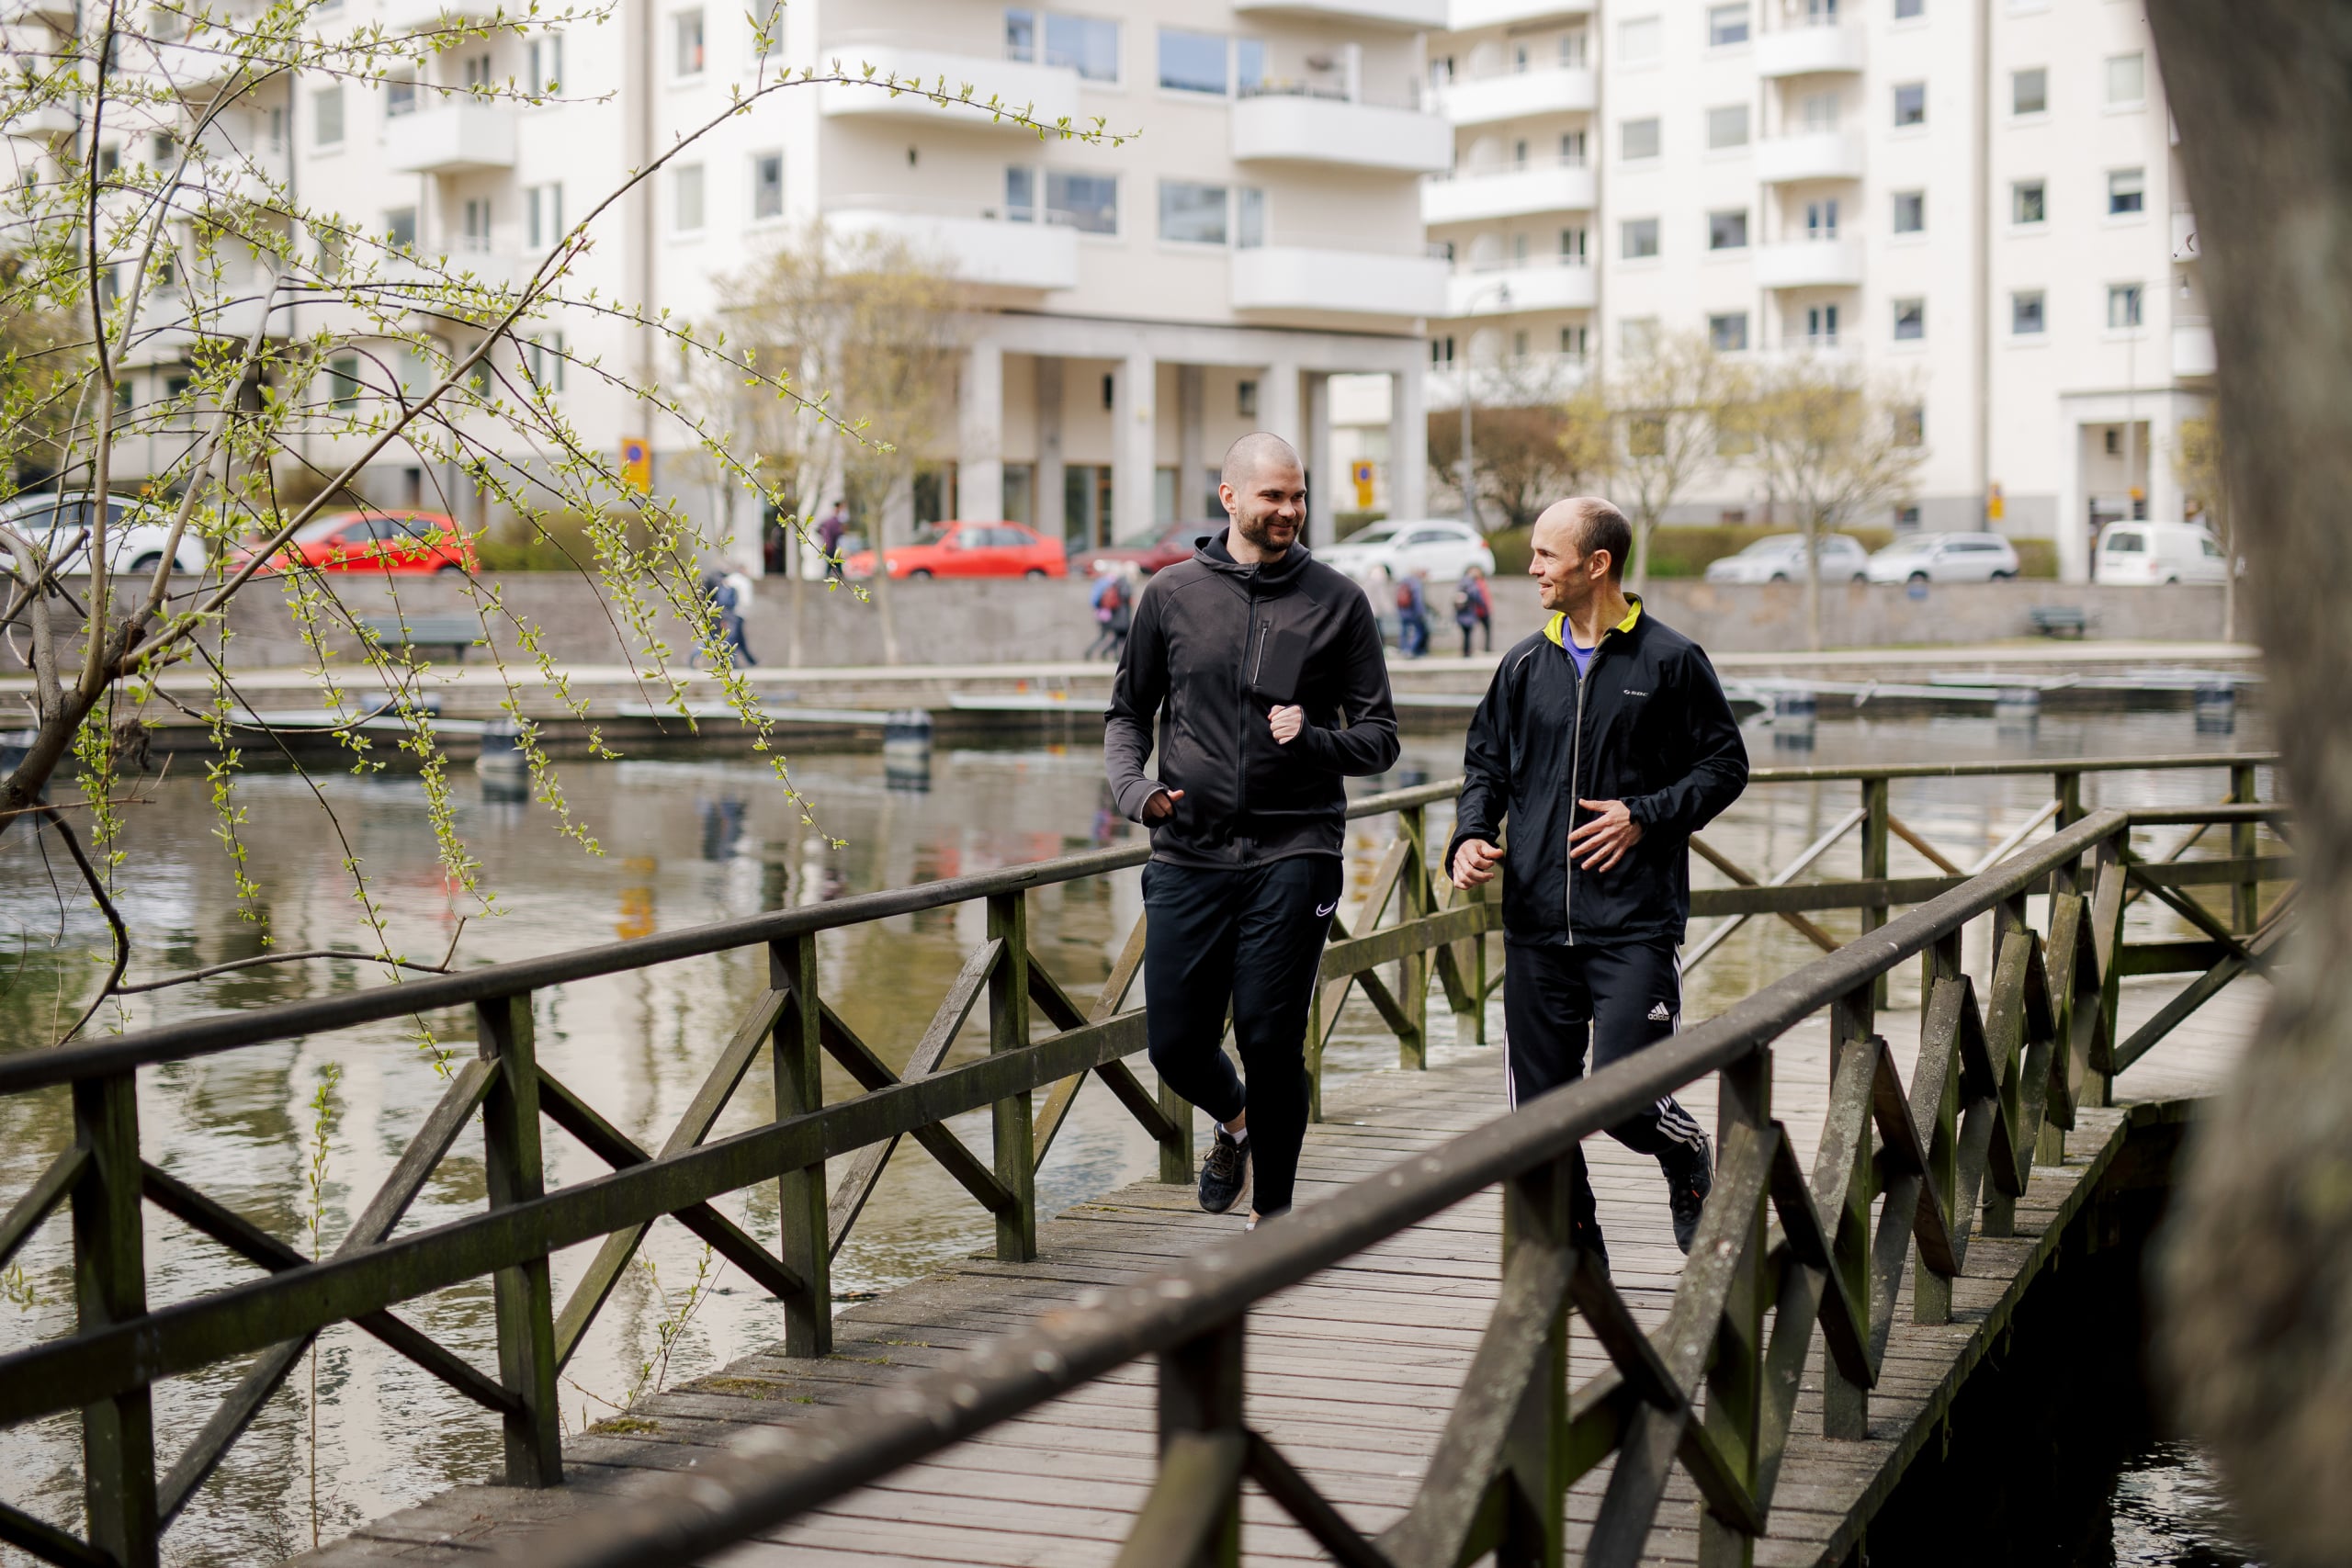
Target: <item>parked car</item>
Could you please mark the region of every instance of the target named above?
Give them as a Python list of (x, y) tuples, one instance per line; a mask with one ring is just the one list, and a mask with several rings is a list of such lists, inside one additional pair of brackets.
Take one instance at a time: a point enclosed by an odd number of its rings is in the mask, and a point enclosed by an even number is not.
[[(51, 492), (22, 494), (0, 507), (0, 520), (12, 531), (29, 536), (46, 536), (51, 555), (63, 554), (59, 566), (67, 574), (88, 571), (87, 540), (75, 543), (94, 521), (90, 492)], [(107, 553), (110, 570), (149, 572), (161, 561), (170, 541), (170, 515), (148, 502), (111, 495), (107, 501)], [(191, 532), (184, 535), (172, 553), (174, 571), (199, 573), (206, 564), (202, 541)]]
[[(1069, 575), (1064, 544), (1046, 540), (1024, 525), (1006, 522), (957, 521), (928, 525), (920, 530), (913, 544), (891, 547), (887, 558), (887, 570), (891, 578), (1057, 578)], [(874, 571), (874, 551), (866, 548), (846, 558), (843, 570), (851, 578), (871, 577)]]
[(2014, 547), (1998, 534), (1978, 533), (1926, 533), (1900, 539), (1870, 556), (1867, 571), (1870, 581), (1883, 583), (2005, 581), (2016, 577), (2020, 564)]
[[(1802, 534), (1770, 535), (1733, 556), (1718, 558), (1706, 568), (1705, 580), (1712, 582), (1751, 583), (1794, 581), (1804, 574), (1805, 542)], [(1867, 581), (1869, 558), (1860, 543), (1849, 536), (1831, 534), (1818, 538), (1819, 575), (1823, 581)]]
[(409, 574), (479, 570), (479, 560), (471, 538), (451, 515), (438, 513), (403, 511), (393, 513), (353, 511), (321, 516), (305, 525), (264, 569), (270, 572), (302, 566), (320, 570), (365, 570)]
[(2144, 585), (2181, 583), (2221, 584), (2229, 580), (2230, 565), (2226, 551), (2209, 531), (2197, 524), (2130, 521), (2109, 524), (2100, 536), (2095, 558), (2095, 579), (2098, 582)]
[(1089, 547), (1073, 540), (1067, 548), (1067, 566), (1069, 575), (1083, 576), (1101, 570), (1104, 565), (1133, 563), (1148, 575), (1192, 557), (1200, 541), (1224, 528), (1223, 521), (1194, 521), (1159, 525), (1104, 547)]
[(1320, 560), (1352, 577), (1363, 579), (1375, 567), (1385, 568), (1392, 578), (1417, 570), (1430, 583), (1457, 581), (1474, 564), (1490, 578), (1496, 570), (1493, 552), (1476, 528), (1454, 520), (1407, 520), (1377, 522), (1317, 552)]

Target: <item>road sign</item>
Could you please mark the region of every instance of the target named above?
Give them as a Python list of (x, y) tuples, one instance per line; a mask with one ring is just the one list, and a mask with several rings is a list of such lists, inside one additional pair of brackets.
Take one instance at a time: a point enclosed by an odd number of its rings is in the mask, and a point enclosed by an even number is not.
[(642, 493), (651, 493), (651, 456), (649, 442), (641, 438), (625, 437), (620, 442), (620, 468), (622, 481), (626, 487)]
[(1369, 509), (1374, 503), (1374, 465), (1369, 461), (1357, 461), (1352, 466), (1351, 476), (1355, 490), (1358, 509)]
[(1985, 510), (1988, 520), (1997, 522), (2005, 517), (2005, 499), (2001, 485), (1996, 483), (1988, 486)]

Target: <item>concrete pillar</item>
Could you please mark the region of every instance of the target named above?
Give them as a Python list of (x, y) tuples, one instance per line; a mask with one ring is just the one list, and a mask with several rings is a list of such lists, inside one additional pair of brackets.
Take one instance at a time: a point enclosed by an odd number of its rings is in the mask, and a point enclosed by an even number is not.
[(1037, 452), (1035, 474), (1034, 528), (1048, 541), (1065, 536), (1065, 465), (1063, 452), (1064, 363), (1060, 358), (1039, 355), (1035, 361)]
[(1306, 440), (1303, 455), (1307, 473), (1309, 507), (1304, 543), (1311, 549), (1331, 544), (1336, 537), (1335, 510), (1346, 477), (1339, 472), (1333, 449), (1329, 379), (1327, 373), (1314, 372), (1306, 376)]
[(1114, 456), (1112, 535), (1125, 537), (1149, 527), (1155, 517), (1156, 423), (1156, 361), (1149, 352), (1130, 352), (1114, 377)]
[(2159, 395), (2150, 417), (2146, 459), (2147, 473), (2148, 516), (2156, 521), (2180, 521), (2183, 516), (2184, 499), (2175, 465), (2177, 449), (2179, 423), (2182, 415), (2182, 393), (2169, 391)]
[(968, 348), (960, 378), (957, 486), (953, 515), (957, 518), (989, 520), (1003, 516), (1002, 350), (994, 343), (978, 343)]
[(2072, 417), (2062, 421), (2062, 481), (2058, 497), (2055, 539), (2059, 578), (2069, 582), (2086, 582), (2090, 574), (2090, 544), (2088, 529), (2087, 491), (2084, 479), (2084, 426)]
[(1206, 483), (1207, 456), (1205, 450), (1204, 368), (1197, 364), (1178, 366), (1179, 476), (1177, 489), (1177, 521), (1194, 521), (1214, 513), (1214, 488)]
[(1390, 405), (1390, 455), (1387, 469), (1387, 516), (1410, 518), (1424, 515), (1427, 509), (1427, 448), (1426, 368), (1417, 356), (1410, 368), (1393, 374)]
[(1300, 400), (1300, 368), (1295, 361), (1267, 365), (1261, 377), (1259, 393), (1259, 429), (1281, 436), (1303, 452), (1306, 443)]

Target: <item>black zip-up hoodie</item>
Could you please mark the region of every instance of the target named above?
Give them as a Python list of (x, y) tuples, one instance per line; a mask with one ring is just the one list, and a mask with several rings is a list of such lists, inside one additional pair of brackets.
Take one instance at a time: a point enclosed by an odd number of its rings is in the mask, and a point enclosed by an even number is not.
[[(1455, 834), (1445, 852), (1447, 873), (1465, 839), (1499, 842), (1508, 819), (1503, 903), (1506, 941), (1536, 946), (1682, 940), (1689, 914), (1688, 838), (1738, 798), (1749, 769), (1737, 722), (1709, 661), (1697, 644), (1654, 619), (1631, 594), (1636, 613), (1602, 635), (1583, 680), (1559, 642), (1561, 619), (1514, 646), (1503, 659), (1469, 729)], [(1641, 840), (1609, 872), (1592, 872), (1570, 863), (1568, 833), (1597, 814), (1576, 806), (1578, 799), (1623, 801), (1644, 830)]]
[[(1340, 854), (1344, 840), (1344, 777), (1378, 773), (1394, 765), (1399, 748), (1384, 649), (1370, 604), (1361, 586), (1295, 545), (1276, 561), (1247, 567), (1232, 558), (1222, 529), (1186, 560), (1156, 573), (1139, 597), (1105, 717), (1104, 764), (1119, 812), (1135, 821), (1160, 788), (1183, 791), (1172, 815), (1153, 829), (1154, 859), (1174, 863), (1229, 869), (1304, 854)], [(1306, 725), (1286, 746), (1273, 741), (1267, 718), (1272, 706), (1302, 705)], [(1145, 772), (1159, 721), (1158, 776)]]

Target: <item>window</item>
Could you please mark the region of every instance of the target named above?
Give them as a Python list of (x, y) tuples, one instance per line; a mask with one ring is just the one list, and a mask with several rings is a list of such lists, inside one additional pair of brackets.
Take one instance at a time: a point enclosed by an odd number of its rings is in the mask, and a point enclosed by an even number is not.
[(1530, 351), (1530, 335), (1527, 331), (1522, 329), (1514, 331), (1512, 338), (1512, 358), (1525, 360)]
[(2042, 290), (2027, 290), (2011, 293), (2011, 331), (2014, 336), (2040, 335), (2046, 330), (2045, 296)]
[(1530, 152), (1530, 142), (1525, 139), (1519, 139), (1514, 141), (1511, 163), (1514, 167), (1523, 168), (1528, 164)]
[(1561, 265), (1580, 266), (1588, 264), (1588, 233), (1584, 228), (1562, 228), (1558, 232), (1558, 254)]
[(563, 39), (560, 34), (550, 33), (534, 37), (527, 41), (526, 89), (533, 93), (555, 93), (560, 91), (563, 74)]
[(2143, 170), (2137, 168), (2111, 171), (2108, 176), (2108, 211), (2110, 216), (2136, 215), (2144, 212), (2145, 183)]
[[(1255, 419), (1258, 413), (1259, 400), (1259, 382), (1253, 378), (1243, 378), (1237, 381), (1236, 417), (1246, 419)], [(1453, 356), (1451, 337), (1444, 340), (1445, 350), (1444, 358), (1450, 362)]]
[(1238, 91), (1246, 94), (1260, 88), (1265, 81), (1265, 47), (1262, 40), (1244, 38), (1235, 41), (1236, 81)]
[(1711, 345), (1715, 351), (1724, 353), (1744, 352), (1748, 346), (1748, 316), (1744, 312), (1710, 315), (1707, 319), (1708, 336)]
[(705, 223), (703, 167), (699, 164), (677, 166), (673, 173), (673, 228), (674, 232), (688, 233), (701, 231)]
[(462, 77), (464, 85), (469, 89), (487, 89), (493, 85), (491, 54), (483, 50), (465, 59), (462, 63)]
[(1656, 258), (1659, 253), (1659, 224), (1656, 217), (1623, 220), (1622, 227), (1622, 258), (1627, 260)]
[(1578, 69), (1585, 67), (1587, 60), (1588, 35), (1583, 29), (1563, 33), (1559, 38), (1557, 64), (1563, 68)]
[(132, 412), (134, 401), (133, 384), (127, 378), (115, 382), (115, 408), (118, 414), (128, 415)]
[(2044, 114), (2048, 111), (2047, 68), (2037, 67), (2011, 73), (2011, 114), (2020, 117)]
[(1926, 120), (1926, 91), (1924, 83), (1898, 84), (1894, 89), (1894, 124), (1898, 128), (1923, 125)]
[(1618, 57), (1623, 63), (1640, 63), (1657, 61), (1661, 51), (1662, 29), (1660, 17), (1653, 16), (1620, 22)]
[(2142, 327), (2143, 321), (2143, 288), (2138, 283), (2109, 285), (2107, 292), (2108, 303), (2107, 321), (2110, 331), (2132, 331)]
[(393, 118), (414, 113), (417, 108), (417, 85), (413, 79), (394, 78), (386, 82), (384, 112), (387, 118)]
[(1808, 307), (1793, 335), (1802, 335), (1808, 348), (1825, 348), (1836, 346), (1838, 336), (1838, 306), (1833, 303)]
[(1713, 108), (1707, 111), (1707, 145), (1712, 151), (1744, 146), (1749, 141), (1749, 106), (1744, 103)]
[(1227, 49), (1225, 36), (1163, 28), (1158, 34), (1159, 84), (1164, 89), (1222, 96), (1227, 91)]
[(704, 13), (699, 9), (678, 12), (673, 17), (673, 73), (681, 78), (701, 75), (706, 66)]
[(1925, 194), (1921, 190), (1893, 193), (1893, 232), (1899, 234), (1924, 232), (1925, 227)]
[(2108, 58), (2106, 62), (2106, 103), (2110, 107), (2137, 107), (2145, 101), (2145, 66), (2143, 53), (2134, 52)]
[(1005, 215), (1008, 221), (1023, 222), (1035, 221), (1036, 217), (1034, 171), (1024, 166), (1014, 165), (1007, 168), (1005, 192)]
[(1450, 335), (1433, 339), (1430, 343), (1430, 361), (1433, 368), (1451, 365), (1454, 357), (1454, 339)]
[(1085, 175), (1048, 170), (1046, 175), (1046, 203), (1047, 221), (1091, 233), (1114, 234), (1118, 231), (1117, 212), (1117, 183), (1114, 176)]
[(1838, 128), (1840, 117), (1840, 96), (1835, 90), (1806, 94), (1801, 100), (1801, 120), (1805, 132), (1833, 131)]
[(1914, 404), (1896, 408), (1893, 415), (1894, 445), (1901, 447), (1918, 447), (1924, 446), (1924, 405)]
[(1588, 358), (1588, 328), (1578, 325), (1566, 325), (1560, 328), (1558, 333), (1558, 352), (1566, 358), (1580, 362)]
[[(1011, 58), (1027, 60), (1042, 58), (1042, 63), (1073, 69), (1082, 79), (1110, 82), (1119, 81), (1119, 24), (1113, 20), (1044, 13), (1040, 29), (1037, 13), (1024, 10), (1007, 10), (1007, 52)], [(1016, 50), (1016, 36), (1026, 39), (1026, 50)], [(1037, 45), (1042, 30), (1042, 51)]]
[(1036, 57), (1035, 13), (1026, 9), (1008, 9), (1005, 14), (1004, 52), (1008, 60), (1034, 62)]
[(1261, 187), (1240, 187), (1237, 194), (1235, 245), (1240, 249), (1257, 248), (1266, 244), (1265, 192)]
[(345, 133), (343, 86), (337, 85), (315, 92), (311, 95), (314, 141), (322, 147), (338, 147), (343, 143)]
[(1560, 133), (1558, 152), (1560, 164), (1566, 166), (1583, 167), (1587, 160), (1587, 146), (1586, 134), (1582, 130)]
[(754, 221), (780, 218), (784, 209), (784, 175), (781, 152), (753, 153), (752, 160), (752, 215)]
[(544, 390), (560, 391), (563, 389), (565, 358), (563, 349), (563, 338), (561, 333), (551, 333), (526, 340), (523, 345), (523, 362), (529, 378)]
[(1893, 300), (1894, 336), (1898, 342), (1924, 339), (1925, 300), (1917, 298)]
[(1660, 121), (1655, 118), (1622, 121), (1620, 129), (1620, 144), (1621, 159), (1628, 162), (1657, 157), (1660, 150)]
[(533, 250), (552, 246), (559, 241), (564, 231), (561, 186), (557, 182), (527, 187), (524, 190), (526, 245)]
[(1806, 203), (1804, 220), (1805, 237), (1808, 242), (1825, 242), (1836, 240), (1838, 232), (1839, 216), (1838, 202), (1834, 198), (1828, 198)]
[(492, 203), (488, 197), (469, 197), (463, 202), (458, 249), (466, 253), (481, 254), (489, 251), (492, 217)]
[(1744, 44), (1749, 40), (1750, 25), (1748, 6), (1744, 3), (1711, 6), (1707, 13), (1709, 47), (1723, 48)]
[(1916, 530), (1920, 521), (1920, 509), (1917, 504), (1895, 507), (1894, 513), (1894, 527), (1899, 531)]
[(1159, 239), (1167, 242), (1223, 245), (1227, 240), (1227, 191), (1225, 186), (1163, 180), (1159, 182)]
[(1747, 213), (1746, 209), (1713, 211), (1708, 214), (1708, 247), (1710, 251), (1744, 250), (1747, 244)]
[(1637, 357), (1650, 354), (1656, 346), (1658, 333), (1658, 322), (1656, 317), (1622, 318), (1620, 324), (1620, 349), (1625, 355)]
[(417, 237), (417, 213), (413, 206), (387, 211), (384, 215), (384, 236), (388, 244), (396, 249), (405, 250), (414, 248)]
[[(339, 355), (331, 359), (328, 366), (329, 399), (330, 407), (345, 410), (356, 404), (360, 393), (360, 362), (357, 355)], [(169, 396), (170, 388), (167, 381), (166, 391)]]
[(1925, 0), (1894, 0), (1894, 18), (1899, 21), (1921, 18), (1924, 15)]
[(1514, 264), (1523, 265), (1528, 259), (1529, 250), (1529, 236), (1523, 232), (1511, 236), (1511, 256)]
[(2012, 223), (2018, 225), (2038, 225), (2046, 221), (2046, 187), (2044, 180), (2036, 179), (2013, 183), (2012, 188)]

